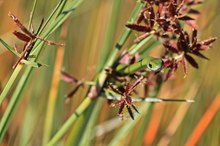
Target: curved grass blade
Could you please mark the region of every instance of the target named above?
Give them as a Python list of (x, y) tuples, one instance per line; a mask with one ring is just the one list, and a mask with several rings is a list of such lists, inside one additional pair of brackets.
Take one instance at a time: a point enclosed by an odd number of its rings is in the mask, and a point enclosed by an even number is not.
[[(95, 107), (91, 108), (91, 107), (84, 113), (80, 117), (76, 122), (71, 130), (71, 134), (69, 135), (67, 139), (66, 146), (71, 145), (76, 145), (91, 146), (93, 142), (93, 136), (91, 137), (94, 133), (93, 129), (95, 129), (95, 125), (97, 121), (98, 115), (100, 114), (102, 105), (104, 101), (101, 99), (97, 99), (99, 100), (95, 102)], [(104, 41), (102, 46), (101, 49), (101, 58), (100, 58), (98, 66), (96, 70), (98, 71), (102, 68), (109, 53), (111, 46), (112, 48), (113, 39), (115, 32), (119, 16), (120, 7), (122, 2), (121, 0), (116, 0), (118, 1), (112, 1), (113, 5), (111, 9), (112, 13), (109, 17), (110, 18), (105, 18), (110, 22), (107, 26), (106, 32), (104, 37)], [(102, 14), (102, 17), (105, 17), (105, 14)], [(78, 129), (80, 130), (75, 130)]]
[(9, 46), (11, 45), (8, 45), (5, 41), (0, 38), (0, 44), (1, 42), (3, 46), (9, 51), (15, 55), (15, 56), (20, 57), (20, 54), (14, 50), (15, 49)]
[[(87, 96), (77, 109), (63, 125), (60, 129), (49, 142), (47, 145), (47, 146), (51, 146), (55, 144), (66, 132), (73, 123), (74, 123), (78, 116), (80, 116), (87, 108), (92, 102), (92, 99), (88, 96)], [(97, 82), (97, 86), (101, 87), (98, 89), (100, 90), (104, 83), (107, 77), (106, 73), (105, 72), (105, 68), (111, 67), (113, 65), (118, 54), (118, 53), (127, 39), (131, 32), (131, 30), (127, 28), (125, 28), (121, 36), (121, 37), (115, 47), (107, 61), (103, 69), (100, 74), (99, 78)], [(143, 2), (139, 1), (134, 9), (134, 10), (130, 18), (130, 20), (135, 20), (138, 15), (139, 12), (143, 6)]]
[(32, 25), (33, 17), (36, 9), (37, 1), (39, 0), (34, 0), (33, 6), (31, 12), (28, 26), (29, 30), (31, 27), (31, 23)]
[[(131, 131), (140, 120), (141, 118), (141, 116), (138, 116), (134, 119), (136, 120), (127, 120), (124, 125), (124, 126), (120, 128), (120, 129), (108, 145), (109, 146), (123, 145), (122, 143), (125, 137), (131, 132), (128, 131)], [(150, 104), (145, 105), (141, 106), (140, 111), (139, 109), (140, 113), (143, 113), (141, 114), (142, 116), (144, 112), (148, 112), (148, 111)]]
[[(2, 140), (7, 129), (10, 123), (12, 117), (14, 113), (21, 98), (23, 92), (26, 87), (28, 82), (27, 82), (30, 77), (31, 73), (32, 73), (33, 69), (32, 67), (27, 67), (24, 72), (22, 78), (19, 83), (9, 103), (10, 106), (7, 107), (6, 111), (3, 116), (0, 122), (0, 141)], [(51, 20), (51, 19), (56, 13), (62, 5), (64, 1), (62, 0), (61, 0), (56, 7), (50, 16), (47, 21), (47, 24), (51, 24), (50, 25), (45, 33), (43, 33), (43, 38), (46, 38), (60, 26), (66, 19), (71, 14), (69, 13), (66, 15), (60, 15), (59, 18), (55, 19), (53, 19), (53, 22), (49, 23)], [(14, 71), (6, 86), (2, 92), (0, 96), (0, 103), (3, 101), (9, 91), (22, 68), (21, 64), (20, 66), (19, 64)], [(35, 57), (34, 61), (37, 60), (40, 54), (43, 49), (43, 42), (39, 40), (36, 43), (36, 52), (32, 52), (31, 56), (32, 55), (36, 56), (36, 59)], [(67, 6), (70, 7), (77, 7), (83, 1), (77, 1), (76, 3), (71, 1), (72, 2), (69, 2)], [(45, 27), (42, 28), (40, 32), (42, 32), (46, 26), (46, 25), (44, 25)], [(77, 5), (72, 5), (75, 4)]]

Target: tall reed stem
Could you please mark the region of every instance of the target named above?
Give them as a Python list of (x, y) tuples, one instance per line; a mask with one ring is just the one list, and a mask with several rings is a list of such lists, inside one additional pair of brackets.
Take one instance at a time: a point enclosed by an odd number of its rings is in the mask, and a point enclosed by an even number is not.
[[(96, 82), (96, 86), (94, 87), (94, 86), (90, 88), (90, 92), (87, 94), (84, 100), (79, 106), (76, 110), (67, 120), (54, 136), (52, 138), (48, 143), (47, 146), (51, 146), (57, 143), (62, 136), (66, 133), (69, 128), (84, 111), (85, 113), (85, 111), (92, 102), (94, 98), (97, 98), (105, 81), (107, 77), (106, 72), (105, 74), (105, 69), (111, 67), (114, 63), (117, 57), (118, 53), (119, 52), (126, 41), (131, 32), (131, 30), (127, 28), (125, 28), (118, 42), (115, 46), (111, 54), (103, 68), (99, 75), (98, 79), (93, 81)], [(144, 4), (140, 1), (136, 4), (136, 5), (133, 12), (130, 17), (129, 21), (131, 21), (131, 22), (136, 19), (138, 15)], [(93, 89), (95, 88), (97, 95), (91, 97), (91, 95), (90, 95), (92, 91), (91, 90)]]

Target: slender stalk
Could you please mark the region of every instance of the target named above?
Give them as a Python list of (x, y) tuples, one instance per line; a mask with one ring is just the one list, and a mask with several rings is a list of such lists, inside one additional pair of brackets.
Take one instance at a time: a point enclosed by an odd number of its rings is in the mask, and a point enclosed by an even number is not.
[[(70, 117), (63, 125), (60, 129), (49, 142), (47, 145), (47, 146), (51, 146), (58, 142), (58, 141), (66, 132), (73, 123), (74, 123), (78, 116), (80, 116), (87, 108), (92, 102), (92, 100), (90, 96), (88, 94), (85, 99), (79, 106), (76, 110)], [(131, 30), (127, 28), (125, 28), (123, 32), (121, 37), (116, 45), (104, 67), (99, 76), (96, 87), (98, 87), (97, 92), (99, 93), (101, 90), (102, 86), (103, 86), (107, 76), (105, 72), (105, 69), (110, 67), (113, 65), (118, 53), (127, 39), (131, 32)], [(130, 18), (131, 21), (136, 19), (138, 15), (139, 12), (143, 6), (143, 2), (139, 1), (134, 9), (134, 10)]]
[[(12, 117), (15, 111), (24, 91), (26, 87), (28, 82), (27, 82), (30, 78), (31, 72), (32, 74), (33, 68), (31, 67), (27, 67), (24, 72), (20, 81), (17, 86), (15, 91), (3, 116), (0, 122), (0, 141), (2, 140), (7, 129), (10, 123)], [(48, 19), (47, 24), (50, 25), (45, 33), (43, 33), (43, 38), (47, 38), (53, 32), (70, 16), (71, 12), (80, 5), (83, 1), (84, 0), (73, 1), (75, 2), (70, 1), (67, 3), (67, 7), (65, 9), (69, 11), (64, 14), (60, 14), (56, 19), (52, 19), (53, 18), (58, 10), (60, 13), (60, 8), (63, 8), (63, 2), (65, 2), (65, 0), (61, 0)], [(12, 79), (8, 81), (8, 87), (6, 84), (6, 88), (4, 88), (0, 97), (1, 101), (2, 102), (8, 93), (19, 73), (22, 67), (22, 65), (18, 65), (20, 66), (17, 66), (11, 78)], [(35, 61), (39, 58), (40, 54), (43, 49), (43, 42), (39, 40), (35, 43), (36, 51), (37, 52), (33, 52), (30, 54), (35, 56), (37, 57), (32, 60)], [(45, 24), (45, 27), (43, 27), (39, 33), (43, 32), (44, 28), (47, 26)], [(54, 21), (50, 23), (48, 23), (52, 20)]]
[[(91, 135), (95, 134), (93, 130), (94, 128), (98, 118), (101, 111), (102, 104), (103, 106), (104, 99), (99, 99), (88, 107), (88, 110), (82, 114), (80, 118), (75, 122), (73, 127), (71, 129), (71, 133), (69, 134), (65, 144), (66, 146), (71, 145), (81, 145), (85, 146), (88, 145), (92, 145), (93, 139), (91, 139)], [(113, 45), (113, 40), (119, 16), (119, 12), (121, 7), (122, 0), (118, 0), (116, 1), (112, 1), (112, 6), (111, 11), (110, 9), (111, 14), (108, 18), (104, 18), (108, 20), (106, 24), (107, 24), (107, 27), (105, 33), (103, 44), (101, 48), (101, 53), (98, 65), (97, 66), (96, 71), (100, 71), (100, 69), (102, 69), (104, 64)], [(100, 18), (106, 17), (106, 13), (102, 13)]]
[(69, 128), (75, 121), (87, 108), (92, 102), (92, 99), (88, 97), (87, 98), (86, 97), (84, 101), (83, 99), (83, 101), (76, 110), (68, 119), (59, 130), (53, 137), (46, 145), (47, 146), (51, 146), (55, 145), (58, 141), (66, 132)]
[(14, 71), (10, 77), (10, 78), (5, 86), (3, 91), (2, 92), (0, 96), (0, 107), (4, 99), (7, 95), (14, 82), (16, 79), (22, 68), (22, 65), (18, 65), (16, 69)]
[(128, 51), (130, 54), (136, 54), (134, 53), (138, 52), (139, 49), (145, 44), (150, 41), (153, 37), (153, 35), (151, 35), (149, 36), (140, 42), (136, 44), (132, 45), (133, 46), (129, 48)]
[[(142, 145), (142, 140), (143, 142), (144, 135), (149, 123), (153, 108), (153, 105), (155, 104), (151, 104), (149, 108), (148, 114), (144, 116), (144, 119), (140, 128), (140, 132), (139, 130), (136, 141), (135, 140), (134, 145)], [(150, 95), (153, 97), (157, 97), (159, 93), (162, 83), (163, 82), (159, 82), (157, 86), (155, 88), (152, 94)]]
[(50, 139), (52, 127), (53, 125), (52, 119), (53, 121), (54, 109), (55, 105), (57, 96), (59, 83), (60, 77), (60, 71), (62, 66), (62, 62), (64, 54), (64, 48), (59, 48), (56, 53), (56, 59), (53, 75), (51, 87), (49, 95), (48, 104), (46, 112), (44, 128), (43, 145), (45, 145), (48, 141)]
[(6, 43), (5, 41), (0, 38), (0, 41), (6, 49), (15, 55), (15, 56), (20, 57), (20, 54), (13, 49), (15, 48), (13, 48)]
[[(16, 108), (21, 98), (17, 98), (17, 97), (21, 97), (21, 96), (24, 91), (25, 90), (19, 90), (25, 87), (26, 86), (29, 79), (30, 74), (32, 70), (31, 68), (33, 67), (28, 67), (25, 71), (19, 82), (19, 84), (17, 86), (16, 90), (14, 92), (13, 96), (12, 96), (10, 101), (8, 105), (0, 122), (0, 140), (1, 142), (7, 129), (9, 125)], [(15, 69), (22, 68), (20, 65)]]
[[(0, 104), (1, 106), (2, 102), (8, 93), (13, 84), (15, 79), (16, 79), (22, 68), (22, 65), (19, 65), (19, 67), (18, 65), (12, 74), (11, 77), (7, 83), (0, 96)], [(53, 15), (50, 15), (50, 16), (47, 21), (48, 23), (49, 21), (51, 18), (51, 17), (56, 13), (52, 12)], [(36, 46), (40, 45), (42, 43), (41, 41), (37, 41)], [(60, 2), (57, 6), (54, 11), (56, 10), (56, 8), (60, 6), (61, 4)], [(43, 31), (43, 28), (46, 28), (44, 27), (40, 30)], [(14, 49), (10, 49), (8, 50), (12, 50)], [(15, 54), (14, 51), (13, 53)], [(40, 55), (35, 55), (38, 56)], [(37, 56), (36, 59), (37, 61)], [(7, 46), (6, 48), (8, 48)], [(37, 54), (39, 54), (38, 52)], [(62, 3), (62, 0), (61, 1)]]
[(36, 9), (37, 1), (38, 0), (34, 0), (34, 2), (30, 16), (28, 27), (30, 30), (32, 23), (34, 14)]
[(116, 0), (118, 1), (114, 2), (112, 10), (111, 19), (109, 19), (109, 21), (106, 34), (105, 37), (101, 51), (100, 59), (99, 64), (98, 70), (102, 69), (108, 57), (107, 55), (109, 54), (111, 47), (113, 47), (112, 42), (113, 44), (114, 33), (116, 29), (117, 24), (120, 10), (121, 2), (122, 4), (121, 0)]
[[(121, 143), (123, 139), (124, 138), (131, 132), (134, 127), (140, 120), (141, 116), (138, 116), (134, 119), (136, 120), (127, 120), (124, 125), (124, 126), (120, 128), (120, 129), (108, 145), (109, 146), (117, 146), (121, 145)], [(144, 105), (139, 108), (139, 112), (143, 114), (145, 111), (147, 114), (150, 104), (145, 104), (147, 105)]]
[[(125, 28), (123, 32), (121, 37), (118, 42), (115, 46), (103, 69), (101, 73), (100, 74), (98, 81), (98, 85), (101, 86), (103, 85), (107, 76), (106, 72), (105, 74), (105, 69), (108, 68), (110, 68), (114, 63), (117, 57), (118, 53), (121, 49), (131, 32), (131, 30), (127, 28)], [(130, 21), (132, 22), (133, 21), (136, 19), (139, 13), (139, 12), (143, 6), (144, 4), (140, 1), (139, 1), (134, 9), (134, 10), (129, 20)]]
[[(168, 102), (184, 102), (193, 103), (194, 101), (195, 100), (187, 99), (180, 99), (164, 98), (148, 97), (141, 97), (131, 96), (131, 98), (134, 103), (136, 102), (149, 103), (153, 103)], [(105, 94), (103, 94), (103, 97), (108, 99), (109, 100), (113, 100), (117, 101), (121, 100), (121, 95), (118, 94), (111, 90), (105, 90)]]

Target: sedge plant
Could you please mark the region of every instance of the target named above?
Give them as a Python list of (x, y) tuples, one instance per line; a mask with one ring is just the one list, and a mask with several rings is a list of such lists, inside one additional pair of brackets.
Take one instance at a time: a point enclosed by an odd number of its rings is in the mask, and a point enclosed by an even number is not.
[[(195, 68), (200, 68), (193, 56), (208, 60), (201, 52), (208, 50), (216, 38), (213, 37), (202, 41), (198, 40), (198, 30), (195, 19), (190, 15), (198, 15), (199, 11), (193, 8), (202, 1), (186, 1), (182, 0), (178, 1), (171, 1), (138, 0), (128, 21), (124, 24), (124, 28), (122, 34), (109, 55), (106, 55), (105, 63), (101, 63), (96, 72), (92, 81), (81, 80), (63, 71), (61, 77), (65, 82), (73, 83), (77, 86), (69, 93), (65, 97), (73, 101), (75, 97), (72, 98), (82, 86), (89, 85), (88, 90), (83, 100), (57, 131), (52, 136), (51, 127), (45, 129), (43, 145), (50, 146), (56, 145), (78, 119), (82, 121), (81, 127), (85, 124), (84, 128), (73, 134), (85, 136), (77, 144), (89, 145), (86, 138), (94, 131), (90, 130), (95, 127), (95, 122), (98, 118), (98, 112), (103, 104), (103, 98), (99, 101), (102, 96), (111, 106), (118, 107), (118, 114), (122, 119), (126, 119), (124, 115), (126, 107), (129, 117), (134, 121), (131, 123), (125, 123), (116, 136), (110, 141), (109, 145), (120, 145), (120, 140), (124, 138), (130, 129), (132, 129), (145, 113), (145, 117), (137, 140), (133, 145), (141, 145), (153, 106), (153, 104), (145, 105), (138, 107), (134, 104), (146, 102), (193, 102), (193, 100), (183, 99), (170, 99), (157, 97), (163, 84), (168, 80), (174, 76), (178, 68), (182, 65), (185, 77), (188, 73), (188, 64)], [(26, 28), (14, 14), (9, 13), (9, 15), (22, 32), (15, 31), (14, 34), (17, 38), (24, 42), (23, 51), (20, 53), (16, 52), (11, 46), (1, 39), (0, 42), (19, 59), (13, 65), (14, 70), (9, 80), (5, 86), (0, 96), (0, 106), (2, 104), (23, 69), (23, 72), (15, 90), (3, 115), (0, 122), (0, 140), (2, 141), (9, 126), (14, 113), (15, 112), (25, 90), (34, 68), (37, 69), (45, 65), (37, 61), (46, 44), (65, 47), (63, 43), (58, 43), (46, 40), (55, 30), (59, 28), (70, 15), (84, 0), (69, 1), (67, 0), (60, 0), (45, 23), (41, 22), (38, 30), (35, 32), (31, 29), (31, 25), (38, 0), (35, 0), (28, 27)], [(155, 48), (158, 44), (162, 44), (163, 49), (157, 57), (149, 56), (149, 52)], [(132, 32), (138, 33), (138, 36), (133, 40), (133, 44), (128, 48), (124, 48), (125, 44)], [(121, 1), (114, 2), (113, 9), (118, 12)], [(113, 39), (113, 34), (109, 30), (106, 39)], [(46, 125), (51, 124), (53, 115), (49, 115), (51, 119), (47, 119)], [(137, 92), (141, 85), (143, 85), (143, 94)], [(190, 29), (185, 29), (185, 25), (189, 25)], [(110, 43), (104, 43), (109, 45), (102, 48), (109, 48)], [(117, 17), (112, 17), (114, 23)]]

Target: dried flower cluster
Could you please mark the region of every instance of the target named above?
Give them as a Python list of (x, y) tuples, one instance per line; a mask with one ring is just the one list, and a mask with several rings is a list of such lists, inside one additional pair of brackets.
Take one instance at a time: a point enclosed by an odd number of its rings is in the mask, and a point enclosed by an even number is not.
[[(186, 61), (190, 63), (193, 67), (198, 68), (198, 65), (194, 58), (190, 55), (194, 55), (204, 59), (209, 59), (200, 52), (207, 50), (212, 43), (217, 39), (215, 38), (210, 38), (206, 40), (202, 41), (198, 41), (197, 34), (197, 26), (194, 18), (188, 15), (192, 14), (197, 15), (201, 13), (197, 10), (193, 9), (193, 5), (197, 5), (202, 3), (202, 1), (194, 0), (145, 0), (145, 5), (144, 9), (140, 12), (139, 16), (135, 23), (125, 25), (130, 29), (144, 33), (138, 37), (135, 41), (140, 41), (152, 34), (157, 36), (158, 38), (162, 38), (163, 44), (166, 50), (163, 57), (164, 59), (165, 68), (170, 68), (170, 69), (166, 77), (165, 76), (166, 80), (173, 75), (173, 73), (178, 69), (179, 64), (183, 64), (185, 74), (187, 74), (187, 65)], [(189, 33), (183, 29), (184, 24), (188, 25), (192, 28), (192, 32), (191, 39)], [(176, 58), (173, 56), (179, 56)]]
[[(137, 62), (142, 59), (144, 59), (139, 57), (138, 51), (135, 55), (131, 55), (128, 53), (123, 53), (117, 64), (110, 69), (106, 69), (106, 73), (108, 74), (108, 78), (104, 87), (103, 92), (110, 94), (112, 92), (116, 93), (112, 96), (120, 96), (120, 100), (112, 103), (113, 106), (118, 105), (119, 109), (118, 114), (122, 116), (124, 107), (126, 107), (129, 114), (132, 119), (134, 119), (134, 114), (132, 109), (138, 113), (139, 113), (132, 101), (132, 93), (136, 93), (135, 88), (142, 82), (144, 86), (144, 95), (145, 97), (151, 93), (150, 91), (154, 90), (157, 87), (164, 81), (170, 78), (175, 72), (178, 68), (180, 64), (183, 66), (185, 75), (187, 74), (187, 62), (194, 67), (198, 69), (198, 64), (192, 56), (197, 56), (203, 59), (209, 59), (200, 52), (204, 51), (209, 49), (211, 44), (217, 39), (215, 38), (210, 38), (206, 40), (200, 41), (197, 39), (198, 29), (195, 20), (191, 15), (198, 15), (200, 12), (194, 9), (193, 6), (202, 3), (202, 1), (194, 0), (143, 0), (144, 8), (141, 10), (137, 19), (134, 23), (129, 23), (125, 26), (134, 31), (139, 32), (140, 35), (135, 39), (135, 43), (138, 43), (144, 39), (152, 35), (156, 36), (163, 45), (165, 49), (161, 57), (163, 64), (161, 69), (166, 70), (164, 73), (160, 73), (160, 70), (154, 70), (150, 72), (143, 68), (134, 72), (127, 74), (122, 74), (118, 72), (116, 68), (118, 64), (124, 64), (128, 66), (133, 64)], [(83, 83), (72, 77), (71, 82), (76, 84), (76, 86), (70, 94), (67, 95), (72, 96), (76, 92)], [(191, 27), (192, 32), (190, 33), (183, 28), (185, 24)], [(68, 74), (64, 73), (64, 80), (68, 82), (67, 80), (71, 77)], [(149, 67), (153, 66), (149, 63)]]
[[(122, 100), (115, 103), (119, 105), (119, 110), (118, 114), (121, 115), (124, 107), (126, 104), (130, 117), (134, 118), (133, 114), (130, 107), (132, 107), (137, 111), (131, 100), (130, 96), (129, 96), (136, 86), (143, 80), (143, 75), (147, 80), (145, 86), (146, 92), (150, 85), (156, 85), (158, 82), (158, 78), (162, 78), (164, 81), (170, 78), (175, 72), (178, 68), (181, 63), (184, 69), (185, 74), (187, 74), (187, 62), (194, 67), (198, 69), (198, 64), (192, 55), (197, 56), (203, 59), (209, 59), (200, 52), (207, 50), (211, 47), (209, 47), (217, 38), (210, 38), (206, 40), (202, 41), (198, 41), (197, 34), (197, 26), (194, 18), (189, 15), (198, 15), (200, 12), (192, 8), (194, 7), (192, 6), (202, 3), (202, 1), (190, 0), (144, 0), (145, 5), (144, 8), (140, 11), (138, 19), (133, 23), (129, 23), (125, 26), (142, 34), (135, 39), (136, 44), (151, 35), (155, 35), (162, 43), (165, 49), (164, 53), (162, 57), (164, 63), (163, 68), (164, 70), (168, 70), (166, 74), (159, 74), (155, 73), (147, 74), (140, 73), (140, 71), (135, 72), (135, 76), (138, 77), (133, 86), (131, 91), (126, 82), (125, 84), (121, 83), (123, 87), (124, 91), (116, 92), (118, 91), (113, 90), (112, 84), (110, 87), (113, 91), (121, 95)], [(183, 27), (184, 23), (192, 28), (192, 34), (190, 35)], [(127, 76), (127, 82), (135, 81), (134, 75), (129, 75), (129, 80)], [(133, 63), (133, 61), (126, 61), (128, 65)], [(119, 84), (115, 79), (114, 84)], [(134, 56), (132, 60), (137, 60)], [(125, 56), (121, 60), (125, 60)], [(147, 95), (148, 93), (144, 93)]]
[[(35, 44), (37, 39), (38, 39), (45, 42), (49, 45), (52, 45), (63, 46), (63, 44), (59, 44), (52, 41), (46, 40), (38, 36), (38, 34), (43, 25), (44, 21), (44, 19), (42, 19), (42, 20), (37, 31), (35, 32), (32, 26), (30, 29), (32, 30), (30, 30), (24, 26), (22, 22), (13, 14), (10, 11), (9, 14), (8, 14), (19, 28), (20, 28), (21, 32), (19, 31), (14, 31), (13, 34), (20, 40), (24, 42), (23, 50), (20, 54), (20, 56), (19, 58), (14, 65), (13, 68), (17, 68), (15, 67), (23, 60), (27, 60)], [(15, 51), (19, 50), (18, 49), (16, 45), (15, 46)]]

